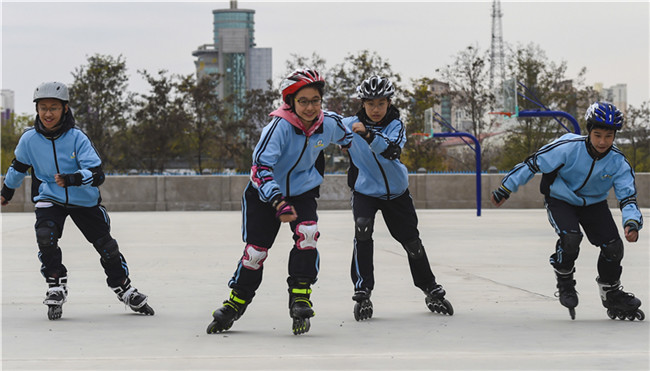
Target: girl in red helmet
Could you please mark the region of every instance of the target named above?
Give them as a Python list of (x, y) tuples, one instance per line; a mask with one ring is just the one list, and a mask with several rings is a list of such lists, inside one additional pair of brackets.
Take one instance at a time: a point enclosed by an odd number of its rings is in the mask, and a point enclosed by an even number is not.
[(309, 319), (314, 313), (310, 299), (311, 285), (316, 281), (319, 268), (319, 255), (316, 247), (319, 236), (316, 198), (319, 198), (319, 186), (323, 181), (324, 165), (323, 149), (331, 143), (347, 146), (351, 143), (352, 134), (342, 123), (340, 115), (321, 110), (323, 91), (325, 83), (318, 71), (309, 69), (294, 71), (281, 82), (283, 105), (271, 113), (272, 120), (264, 129), (253, 153), (250, 180), (244, 191), (242, 202), (243, 224), (242, 232), (245, 247), (234, 274), (227, 285), (232, 289), (229, 298), (213, 314), (213, 320), (207, 328), (208, 334), (228, 330), (244, 312), (262, 281), (263, 264), (282, 223), (288, 223), (293, 233), (293, 242), (289, 258), (289, 272), (288, 283), (290, 315), (293, 319), (293, 334), (301, 334), (309, 330)]

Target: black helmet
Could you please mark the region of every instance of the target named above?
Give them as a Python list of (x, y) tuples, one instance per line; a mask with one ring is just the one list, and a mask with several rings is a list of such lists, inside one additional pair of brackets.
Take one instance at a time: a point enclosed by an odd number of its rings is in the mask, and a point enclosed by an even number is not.
[(622, 127), (624, 119), (623, 115), (613, 104), (606, 102), (595, 102), (586, 110), (585, 118), (587, 122), (587, 130), (591, 131), (594, 127), (612, 130), (620, 130)]
[(395, 89), (393, 85), (388, 79), (375, 75), (363, 81), (356, 89), (358, 98), (365, 99), (389, 98), (393, 96), (395, 92)]

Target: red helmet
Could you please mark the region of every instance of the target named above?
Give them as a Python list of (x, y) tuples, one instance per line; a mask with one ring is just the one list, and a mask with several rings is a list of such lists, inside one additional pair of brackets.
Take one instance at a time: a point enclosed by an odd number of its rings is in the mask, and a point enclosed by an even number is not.
[(326, 84), (322, 76), (318, 71), (310, 69), (302, 69), (300, 70), (296, 70), (287, 76), (282, 82), (280, 87), (283, 101), (287, 102), (287, 96), (291, 95), (307, 85), (314, 84), (321, 88)]

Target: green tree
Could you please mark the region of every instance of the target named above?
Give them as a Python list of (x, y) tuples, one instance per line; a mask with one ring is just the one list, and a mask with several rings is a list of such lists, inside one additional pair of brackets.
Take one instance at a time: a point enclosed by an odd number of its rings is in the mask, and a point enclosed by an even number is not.
[(5, 123), (4, 120), (0, 128), (1, 156), (0, 160), (1, 164), (1, 173), (5, 175), (14, 158), (14, 150), (17, 145), (21, 135), (25, 129), (33, 124), (34, 116), (32, 115), (17, 115), (14, 112)]
[(212, 149), (216, 147), (216, 142), (215, 133), (219, 124), (219, 118), (224, 111), (221, 101), (216, 93), (216, 89), (219, 82), (218, 76), (212, 75), (207, 75), (201, 78), (197, 81), (191, 74), (180, 78), (178, 89), (181, 95), (184, 111), (187, 115), (188, 120), (186, 125), (189, 152), (193, 154), (193, 160), (200, 175), (205, 167), (206, 161), (210, 162)]
[(82, 129), (92, 140), (103, 161), (105, 169), (111, 170), (115, 168), (113, 158), (118, 158), (122, 156), (116, 152), (113, 139), (121, 131), (125, 130), (129, 119), (133, 100), (133, 93), (129, 93), (127, 89), (128, 81), (126, 62), (121, 55), (116, 58), (108, 55), (95, 54), (89, 57), (86, 64), (76, 68), (72, 74), (74, 79), (70, 89), (70, 105), (74, 112), (78, 127)]
[(632, 106), (628, 107), (627, 112), (622, 130), (617, 135), (617, 144), (624, 152), (633, 169), (637, 172), (650, 172), (650, 101), (644, 101), (639, 108)]
[(150, 94), (142, 94), (141, 99), (137, 103), (138, 108), (135, 113), (136, 125), (133, 130), (137, 138), (137, 146), (142, 169), (146, 169), (152, 174), (156, 172), (162, 173), (172, 160), (183, 154), (184, 134), (187, 129), (186, 125), (188, 118), (186, 113), (183, 109), (183, 100), (175, 95), (177, 86), (173, 76), (168, 76), (167, 70), (159, 70), (157, 77), (150, 74), (146, 70), (138, 71), (151, 86)]
[[(587, 70), (583, 67), (574, 79), (570, 79), (566, 76), (567, 66), (566, 62), (556, 63), (548, 60), (544, 51), (537, 45), (533, 43), (524, 46), (519, 45), (509, 57), (508, 69), (510, 75), (526, 87), (518, 86), (519, 91), (529, 99), (519, 99), (519, 110), (537, 110), (542, 109), (541, 104), (550, 109), (567, 112), (580, 121), (586, 109), (590, 103), (597, 99), (597, 94), (590, 88), (584, 87), (584, 76)], [(573, 126), (565, 120), (542, 117), (535, 118), (520, 118), (508, 129), (501, 152), (496, 164), (500, 169), (509, 169), (545, 144), (565, 133), (569, 130), (573, 132)]]
[[(453, 106), (465, 114), (471, 124), (469, 130), (459, 127), (455, 128), (461, 131), (467, 131), (479, 140), (481, 146), (482, 158), (482, 168), (487, 169), (491, 163), (489, 142), (485, 142), (488, 133), (492, 131), (494, 122), (488, 118), (488, 113), (493, 104), (495, 98), (489, 87), (489, 64), (487, 51), (482, 51), (476, 46), (468, 46), (456, 55), (453, 63), (448, 65), (441, 69), (435, 70), (442, 76), (441, 80), (447, 82), (450, 88), (449, 92)], [(465, 170), (475, 168), (474, 152), (468, 151), (459, 154), (456, 158), (461, 168)]]

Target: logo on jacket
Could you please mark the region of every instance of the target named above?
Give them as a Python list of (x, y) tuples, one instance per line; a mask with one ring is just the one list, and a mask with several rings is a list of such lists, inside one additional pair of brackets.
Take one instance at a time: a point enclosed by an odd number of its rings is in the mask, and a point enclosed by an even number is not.
[(76, 157), (76, 152), (73, 151), (71, 154), (70, 158), (73, 159)]
[(600, 177), (604, 180), (613, 178), (612, 177), (612, 175), (608, 174), (604, 174)]
[(321, 140), (320, 138), (314, 146), (314, 148), (316, 148), (323, 147), (324, 145), (322, 138)]

